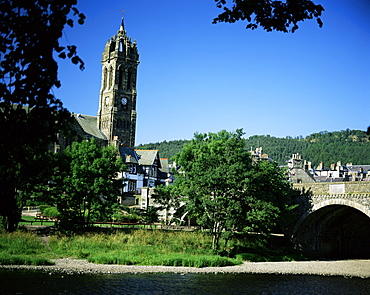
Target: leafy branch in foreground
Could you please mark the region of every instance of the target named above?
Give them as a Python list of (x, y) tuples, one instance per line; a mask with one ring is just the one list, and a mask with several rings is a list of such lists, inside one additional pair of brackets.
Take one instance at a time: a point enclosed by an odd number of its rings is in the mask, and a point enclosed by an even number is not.
[[(249, 22), (246, 28), (254, 30), (259, 26), (268, 32), (274, 30), (284, 32), (291, 32), (293, 33), (299, 28), (298, 23), (302, 21), (315, 18), (320, 28), (324, 25), (320, 17), (324, 9), (321, 5), (314, 4), (314, 2), (309, 0), (293, 0), (279, 1), (273, 0), (269, 1), (263, 0), (234, 0), (230, 1), (224, 0), (215, 0), (216, 4), (218, 8), (223, 8), (224, 12), (220, 13), (214, 20), (213, 23), (224, 22), (233, 23), (240, 20)], [(232, 2), (232, 5), (227, 3)]]
[(73, 18), (77, 18), (81, 25), (86, 17), (76, 9), (77, 0), (30, 0), (18, 1), (0, 0), (0, 131), (0, 217), (6, 230), (10, 232), (15, 230), (20, 219), (22, 205), (25, 203), (25, 197), (33, 184), (40, 181), (41, 167), (45, 167), (38, 159), (47, 153), (48, 145), (56, 141), (57, 134), (66, 128), (71, 121), (70, 113), (63, 107), (62, 102), (52, 94), (52, 87), (60, 87), (61, 83), (58, 79), (58, 66), (54, 56), (55, 52), (62, 58), (68, 58), (83, 69), (84, 65), (83, 61), (78, 57), (75, 45), (63, 46), (58, 42), (66, 25), (73, 26)]

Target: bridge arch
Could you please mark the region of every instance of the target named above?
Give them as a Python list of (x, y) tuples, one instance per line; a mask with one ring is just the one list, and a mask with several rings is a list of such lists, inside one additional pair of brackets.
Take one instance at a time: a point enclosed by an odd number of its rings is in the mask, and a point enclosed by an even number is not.
[(314, 204), (311, 209), (304, 213), (296, 225), (293, 231), (293, 240), (297, 247), (309, 254), (316, 257), (321, 258), (370, 258), (370, 211), (369, 207), (351, 200), (338, 198), (334, 199), (328, 199)]

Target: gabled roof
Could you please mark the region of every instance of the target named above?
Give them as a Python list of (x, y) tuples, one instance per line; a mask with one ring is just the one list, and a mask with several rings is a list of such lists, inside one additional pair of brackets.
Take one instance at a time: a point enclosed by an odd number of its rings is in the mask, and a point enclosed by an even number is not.
[(158, 173), (158, 178), (163, 180), (168, 178), (170, 176), (168, 175), (170, 171), (168, 163), (168, 158), (160, 158), (160, 160), (161, 168), (159, 168)]
[(160, 158), (160, 160), (161, 166), (160, 171), (165, 173), (169, 173), (169, 169), (168, 158)]
[(73, 115), (77, 122), (83, 130), (88, 136), (93, 137), (98, 139), (107, 140), (106, 136), (105, 135), (102, 131), (97, 128), (97, 117), (79, 114), (73, 114)]
[(369, 171), (370, 171), (370, 165), (348, 165), (347, 168), (352, 172), (357, 172), (361, 170), (360, 168), (362, 168), (364, 172)]
[(139, 160), (139, 164), (145, 166), (152, 166), (156, 164), (157, 164), (160, 169), (161, 167), (161, 163), (159, 157), (158, 150), (145, 150), (135, 149), (135, 151), (138, 155)]
[(126, 163), (138, 164), (139, 163), (137, 155), (134, 149), (126, 146), (120, 145), (119, 147), (119, 151), (122, 158), (125, 162)]

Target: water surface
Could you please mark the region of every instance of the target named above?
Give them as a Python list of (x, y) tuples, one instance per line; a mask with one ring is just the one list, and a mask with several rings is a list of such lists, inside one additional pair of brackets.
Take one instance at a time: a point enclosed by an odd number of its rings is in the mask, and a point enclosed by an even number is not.
[(128, 274), (87, 274), (81, 275), (49, 274), (37, 271), (23, 270), (0, 270), (0, 294), (174, 294), (178, 295), (183, 294), (349, 294), (353, 295), (370, 294), (370, 279), (300, 275), (242, 274)]

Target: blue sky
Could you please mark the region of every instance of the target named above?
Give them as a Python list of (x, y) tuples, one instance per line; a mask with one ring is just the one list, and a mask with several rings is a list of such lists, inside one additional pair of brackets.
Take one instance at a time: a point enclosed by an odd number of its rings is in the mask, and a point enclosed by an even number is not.
[(79, 55), (87, 66), (83, 72), (68, 61), (60, 61), (59, 76), (63, 87), (54, 90), (55, 95), (63, 101), (65, 107), (72, 112), (93, 115), (97, 115), (101, 77), (101, 57), (106, 41), (119, 30), (123, 9), (125, 13), (125, 27), (128, 35), (137, 41), (140, 57), (138, 72), (138, 83), (136, 144), (193, 138), (194, 132), (215, 132), (225, 129), (231, 132), (242, 127), (247, 136), (259, 134), (280, 137), (306, 135), (324, 130), (335, 131), (350, 129), (365, 130), (370, 122), (370, 0), (313, 0), (325, 8), (322, 18), (324, 26), (320, 29), (314, 20), (303, 22), (294, 34), (245, 29), (246, 24), (241, 22), (233, 24), (211, 24), (220, 11), (213, 0), (79, 0), (77, 6), (87, 17), (84, 25), (65, 30), (61, 43), (77, 45)]

